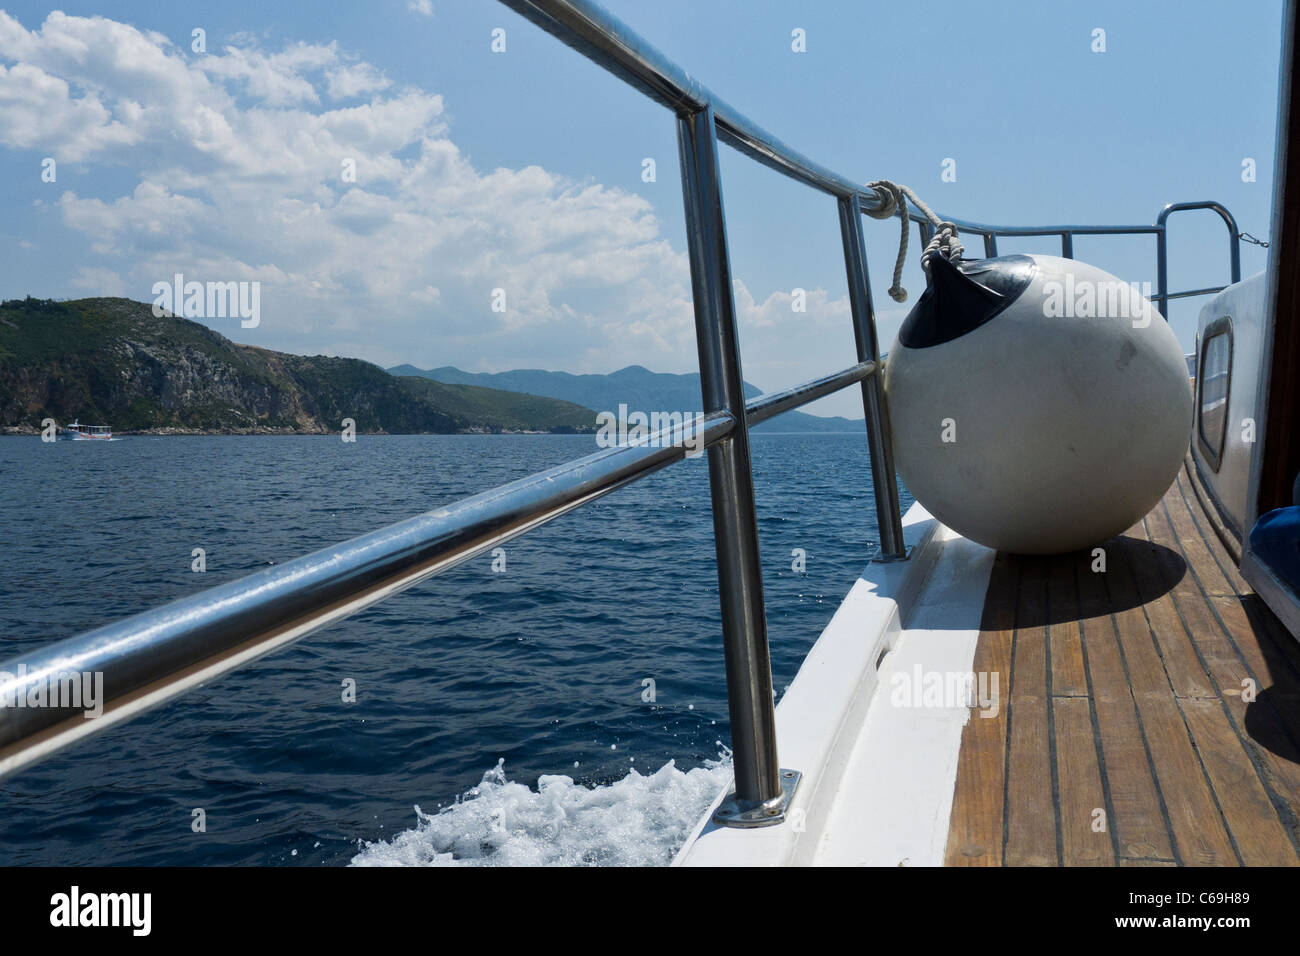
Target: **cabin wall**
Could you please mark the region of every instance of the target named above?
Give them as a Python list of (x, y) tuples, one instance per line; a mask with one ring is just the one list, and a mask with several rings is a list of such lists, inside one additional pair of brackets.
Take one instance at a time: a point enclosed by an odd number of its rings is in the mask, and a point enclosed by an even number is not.
[(1266, 276), (1263, 272), (1233, 285), (1214, 296), (1200, 311), (1197, 336), (1195, 405), (1191, 451), (1199, 477), (1224, 525), (1240, 542), (1247, 520), (1251, 460), (1260, 437), (1258, 429), (1263, 418), (1258, 376), (1263, 342), (1267, 289)]
[(1265, 512), (1291, 503), (1293, 484), (1300, 469), (1300, 438), (1297, 434), (1297, 416), (1300, 412), (1300, 378), (1295, 371), (1300, 365), (1300, 149), (1295, 145), (1300, 133), (1300, 87), (1292, 80), (1300, 29), (1296, 0), (1287, 0), (1283, 21), (1273, 203), (1269, 257), (1270, 288), (1265, 313), (1270, 317), (1260, 354), (1261, 375), (1268, 398), (1251, 479), (1251, 495), (1247, 515), (1248, 525)]

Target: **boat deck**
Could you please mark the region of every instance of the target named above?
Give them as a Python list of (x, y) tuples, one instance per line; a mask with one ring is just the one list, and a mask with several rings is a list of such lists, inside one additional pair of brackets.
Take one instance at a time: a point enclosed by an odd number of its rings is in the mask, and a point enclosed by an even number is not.
[(1206, 519), (1185, 471), (1144, 521), (1105, 545), (1106, 573), (1095, 573), (1091, 554), (1046, 558), (998, 555), (989, 581), (973, 670), (997, 674), (1002, 704), (991, 718), (974, 710), (963, 732), (945, 856), (948, 865), (1298, 865), (1300, 784), (1300, 647), (1245, 583)]

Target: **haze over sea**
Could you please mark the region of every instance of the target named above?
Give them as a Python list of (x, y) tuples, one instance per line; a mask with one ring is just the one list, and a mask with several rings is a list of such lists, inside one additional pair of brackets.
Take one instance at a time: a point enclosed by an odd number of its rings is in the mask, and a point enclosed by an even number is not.
[[(487, 554), (0, 783), (0, 836), (9, 864), (111, 864), (666, 863), (728, 775), (718, 764), (729, 738), (706, 457), (659, 472), (506, 545), (506, 571), (497, 574)], [(278, 563), (594, 450), (594, 436), (361, 436), (351, 445), (332, 437), (131, 437), (113, 444), (0, 438), (0, 481), (12, 492), (0, 514), (0, 639), (5, 657)], [(878, 540), (864, 432), (819, 435), (755, 434), (753, 456), (775, 688), (779, 697)], [(807, 551), (806, 575), (791, 571), (794, 548)], [(190, 571), (195, 547), (206, 550), (206, 573)], [(192, 832), (194, 809), (203, 808), (207, 832)], [(356, 703), (343, 703), (342, 684), (356, 681)]]

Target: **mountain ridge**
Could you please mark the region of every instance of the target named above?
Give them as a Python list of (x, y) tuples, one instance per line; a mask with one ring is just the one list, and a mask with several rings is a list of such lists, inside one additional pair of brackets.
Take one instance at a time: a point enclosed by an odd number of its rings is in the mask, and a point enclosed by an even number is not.
[[(630, 410), (698, 412), (702, 403), (699, 373), (658, 373), (639, 365), (631, 365), (610, 373), (574, 373), (536, 369), (521, 369), (492, 373), (465, 372), (454, 365), (422, 370), (408, 363), (388, 368), (390, 374), (411, 377), (419, 376), (450, 384), (481, 385), (574, 402), (589, 408), (616, 412), (619, 404), (626, 404)], [(859, 430), (864, 427), (862, 420), (816, 416), (796, 410), (756, 426), (755, 431), (825, 432)], [(744, 392), (747, 399), (763, 393), (757, 386), (745, 382)]]

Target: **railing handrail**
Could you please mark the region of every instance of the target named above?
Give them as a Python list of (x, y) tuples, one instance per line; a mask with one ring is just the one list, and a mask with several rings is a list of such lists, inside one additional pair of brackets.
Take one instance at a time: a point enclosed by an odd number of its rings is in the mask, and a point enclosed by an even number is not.
[[(997, 255), (997, 237), (1020, 237), (1059, 236), (1062, 243), (1062, 256), (1073, 259), (1073, 238), (1077, 235), (1155, 235), (1157, 243), (1157, 280), (1156, 307), (1165, 316), (1168, 300), (1213, 294), (1223, 290), (1223, 285), (1171, 292), (1168, 287), (1167, 236), (1167, 220), (1173, 212), (1197, 210), (1212, 210), (1224, 221), (1229, 233), (1230, 285), (1240, 281), (1240, 248), (1241, 234), (1235, 219), (1227, 208), (1216, 200), (1168, 203), (1159, 213), (1155, 223), (1150, 225), (1077, 225), (999, 226), (958, 219), (948, 219), (963, 233), (983, 236), (986, 256)], [(928, 242), (931, 229), (928, 219), (910, 204), (908, 208), (909, 219), (917, 224), (923, 242)]]
[[(0, 664), (0, 700), (62, 673), (103, 673), (104, 714), (93, 720), (53, 707), (0, 708), (0, 778), (88, 734), (99, 731), (378, 602), (686, 456), (690, 437), (685, 424), (661, 430), (643, 443), (604, 449), (420, 515), (49, 645), (35, 648)], [(753, 397), (745, 403), (746, 420), (751, 426), (873, 376), (878, 366), (868, 361), (788, 389)], [(731, 434), (737, 423), (725, 411), (705, 418), (701, 447), (711, 447)]]
[(838, 197), (857, 197), (864, 212), (880, 209), (882, 200), (876, 193), (824, 167), (789, 146), (738, 111), (592, 0), (499, 0), (503, 3), (651, 98), (669, 107), (681, 116), (712, 108), (718, 138), (771, 168), (816, 189)]

